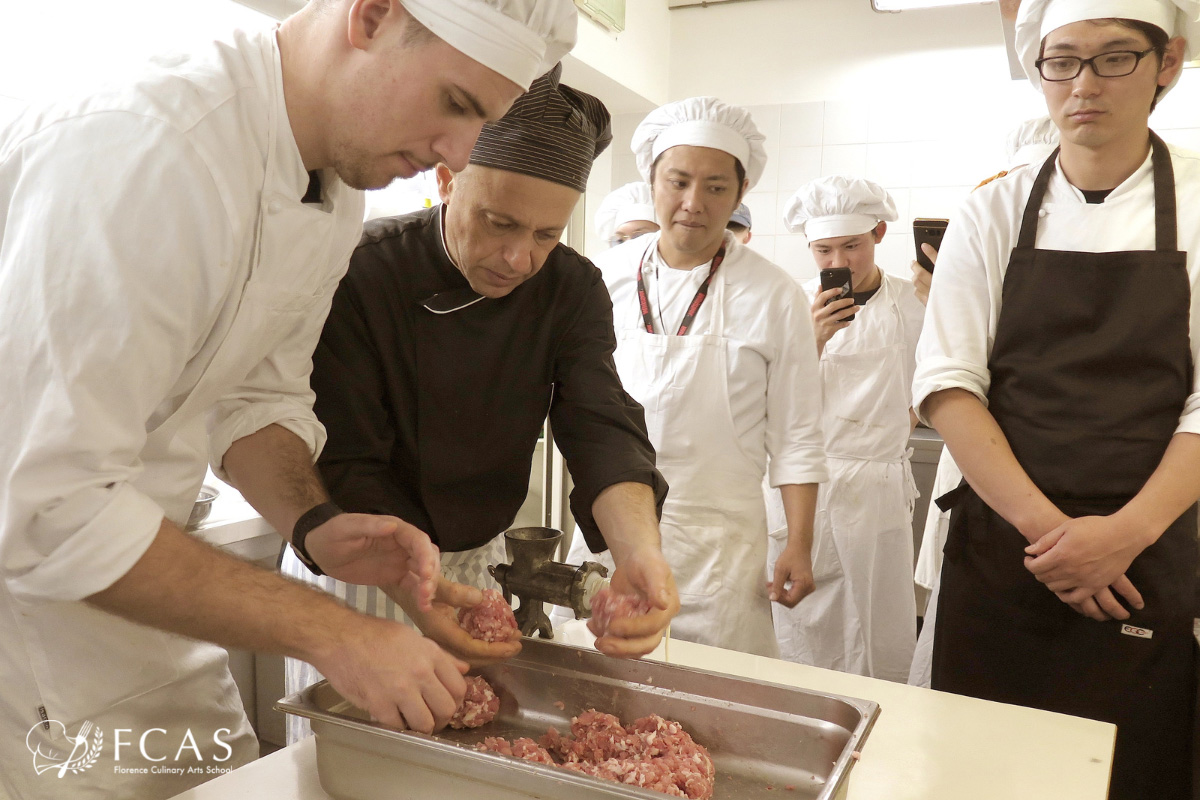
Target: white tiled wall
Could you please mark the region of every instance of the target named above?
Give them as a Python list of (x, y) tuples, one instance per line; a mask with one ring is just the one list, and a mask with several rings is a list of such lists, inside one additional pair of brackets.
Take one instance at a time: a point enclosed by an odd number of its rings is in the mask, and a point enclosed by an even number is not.
[[(980, 181), (1006, 168), (1005, 141), (1008, 131), (1023, 120), (1044, 113), (1041, 98), (1016, 81), (1009, 96), (966, 98), (955, 108), (921, 108), (907, 98), (837, 100), (748, 107), (767, 140), (768, 162), (762, 180), (745, 196), (754, 220), (751, 246), (803, 280), (815, 276), (815, 267), (803, 236), (787, 233), (781, 215), (790, 195), (803, 184), (820, 176), (842, 173), (863, 176), (883, 184), (895, 199), (900, 216), (877, 249), (877, 263), (890, 272), (908, 277), (914, 249), (911, 227), (912, 217), (950, 217), (966, 194)], [(1200, 151), (1200, 75), (1188, 75), (1155, 113), (1150, 123), (1170, 143)], [(640, 116), (626, 116), (615, 119), (613, 186), (638, 178), (632, 156), (627, 144)]]

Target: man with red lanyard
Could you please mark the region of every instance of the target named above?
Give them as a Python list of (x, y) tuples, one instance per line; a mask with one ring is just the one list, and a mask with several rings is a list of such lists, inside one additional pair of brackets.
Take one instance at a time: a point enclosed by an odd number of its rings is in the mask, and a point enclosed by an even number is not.
[[(662, 548), (677, 581), (682, 609), (672, 624), (672, 637), (774, 657), (779, 654), (771, 619), (771, 599), (791, 607), (812, 590), (810, 554), (817, 484), (826, 479), (818, 369), (812, 327), (803, 293), (789, 274), (740, 243), (725, 227), (743, 195), (760, 178), (765, 160), (764, 140), (746, 110), (707, 96), (671, 103), (652, 112), (637, 128), (631, 143), (642, 175), (650, 184), (660, 230), (614, 248), (596, 258), (612, 298), (617, 335), (616, 366), (626, 390), (645, 407), (649, 436), (658, 454), (657, 465), (670, 486), (661, 520)], [(782, 488), (790, 538), (773, 575), (767, 580), (767, 528), (762, 482), (770, 455), (770, 484)], [(583, 543), (575, 544), (572, 560), (589, 557)]]
[(1195, 375), (1200, 317), (1192, 297), (1200, 277), (1200, 156), (1166, 146), (1147, 126), (1154, 103), (1178, 78), (1199, 10), (1195, 0), (1024, 0), (1017, 21), (1017, 50), (1061, 133), (1061, 149), (1045, 161), (1020, 168), (972, 193), (951, 225), (939, 254), (914, 380), (914, 406), (943, 436), (966, 481), (942, 501), (953, 510), (944, 557), (933, 655), (932, 688), (1113, 722), (1117, 737), (1110, 798), (1190, 798), (1197, 660), (1192, 630), (1197, 558), (1196, 501), (1200, 490), (1200, 394)]

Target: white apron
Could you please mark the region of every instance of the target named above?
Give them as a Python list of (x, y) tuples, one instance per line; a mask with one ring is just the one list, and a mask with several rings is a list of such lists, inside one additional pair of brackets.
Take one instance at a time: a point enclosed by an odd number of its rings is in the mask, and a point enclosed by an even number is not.
[[(908, 412), (910, 392), (905, 366), (906, 333), (895, 293), (886, 274), (879, 290), (848, 329), (831, 339), (820, 362), (824, 397), (824, 425), (830, 481), (820, 487), (814, 527), (813, 568), (816, 590), (793, 610), (774, 605), (774, 622), (783, 658), (797, 662), (902, 682), (907, 679), (916, 637), (911, 520), (916, 493), (906, 449), (910, 431)], [(787, 531), (778, 490), (771, 492), (771, 568), (787, 542)]]
[[(3, 779), (10, 793), (22, 800), (59, 798), (153, 800), (166, 799), (216, 776), (206, 768), (235, 768), (258, 758), (258, 739), (249, 724), (223, 648), (132, 623), (83, 603), (14, 603), (13, 613), (0, 613), (0, 634), (10, 629), (23, 640), (37, 688), (16, 698), (0, 690), (0, 717), (15, 721), (2, 727)], [(326, 285), (339, 279), (331, 270), (323, 287), (297, 285), (298, 268), (323, 262), (333, 265), (348, 254), (345, 232), (331, 215), (282, 193), (276, 167), (278, 97), (268, 105), (266, 166), (255, 227), (257, 243), (234, 319), (199, 380), (178, 409), (151, 431), (141, 456), (147, 467), (137, 485), (165, 508), (169, 519), (183, 527), (206, 470), (204, 413), (238, 383), (332, 290)], [(72, 737), (89, 722), (93, 745), (100, 734), (98, 759), (86, 770), (62, 776), (35, 773), (25, 739), (30, 710), (29, 701), (38, 696), (48, 718), (59, 722)], [(203, 759), (198, 774), (163, 772), (162, 767), (193, 766), (192, 749), (184, 749), (178, 763), (174, 757), (189, 728)], [(116, 729), (127, 729), (119, 767), (161, 769), (147, 774), (117, 772), (114, 753)], [(148, 734), (149, 756), (167, 760), (150, 764), (137, 751), (142, 732), (166, 729)], [(46, 749), (63, 747), (56, 725), (42, 736)], [(348, 188), (338, 185), (339, 202), (352, 202)], [(213, 740), (220, 728), (229, 731), (219, 737), (231, 752)]]
[[(660, 524), (663, 553), (673, 572), (681, 602), (681, 611), (671, 624), (671, 637), (771, 657), (778, 657), (765, 582), (767, 554), (766, 519), (761, 486), (766, 455), (750, 456), (740, 445), (731, 413), (724, 320), (725, 273), (718, 270), (705, 303), (711, 303), (712, 334), (692, 333), (682, 336), (647, 333), (636, 309), (622, 309), (615, 362), (625, 390), (644, 407), (649, 437), (657, 452), (656, 465), (670, 486)], [(580, 537), (573, 543), (568, 561), (594, 560), (613, 567), (609, 554), (592, 555)]]
[[(322, 589), (334, 595), (362, 613), (397, 621), (412, 626), (412, 622), (396, 604), (377, 587), (348, 584), (326, 576), (315, 576), (299, 561), (291, 547), (285, 547), (281, 567), (282, 574)], [(479, 548), (458, 552), (441, 554), (441, 575), (451, 581), (485, 589), (490, 588), (500, 590), (499, 586), (487, 571), (487, 566), (508, 562), (502, 533)], [(313, 666), (301, 660), (285, 658), (285, 694), (295, 693), (323, 679), (323, 675)], [(287, 714), (286, 727), (287, 744), (293, 744), (309, 736), (311, 731), (308, 719)]]

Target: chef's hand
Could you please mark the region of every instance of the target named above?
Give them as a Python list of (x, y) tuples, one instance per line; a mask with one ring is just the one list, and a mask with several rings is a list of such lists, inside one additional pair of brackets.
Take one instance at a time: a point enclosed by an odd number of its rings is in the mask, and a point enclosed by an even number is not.
[(811, 555), (804, 546), (797, 542), (789, 542), (777, 559), (774, 572), (774, 579), (767, 584), (770, 601), (779, 603), (788, 608), (792, 608), (815, 589), (811, 563)]
[(411, 595), (398, 587), (384, 587), (384, 592), (398, 603), (425, 635), (436, 642), (452, 655), (469, 663), (473, 669), (515, 657), (522, 649), (520, 631), (514, 631), (508, 642), (487, 642), (473, 638), (459, 624), (457, 614), (459, 608), (470, 608), (482, 602), (483, 594), (478, 588), (453, 582), (439, 576), (431, 611), (423, 611), (416, 606)]
[[(932, 281), (932, 273), (923, 267), (918, 261), (914, 260), (911, 264), (913, 286), (917, 297), (923, 305), (927, 304)], [(925, 255), (936, 265), (938, 251), (928, 243), (922, 243), (921, 248)]]
[(611, 579), (611, 588), (615, 593), (635, 595), (645, 599), (652, 605), (648, 613), (630, 618), (620, 618), (612, 621), (605, 636), (598, 638), (595, 643), (597, 650), (611, 657), (636, 658), (645, 655), (655, 649), (661, 640), (670, 621), (679, 611), (680, 603), (673, 576), (659, 548), (655, 546), (647, 546), (631, 552), (616, 568)]
[(353, 612), (328, 638), (329, 646), (311, 661), (342, 696), (370, 714), (372, 718), (390, 727), (430, 733), (445, 726), (463, 700), (466, 688), (463, 676), (470, 666), (443, 651), (436, 643), (404, 624)]
[(839, 331), (853, 323), (845, 319), (861, 309), (854, 304), (853, 298), (846, 298), (835, 300), (841, 293), (841, 288), (834, 288), (818, 293), (811, 307), (814, 332), (819, 353), (823, 351), (825, 344)]
[(305, 542), (310, 555), (326, 574), (344, 582), (361, 585), (386, 586), (399, 585), (414, 597), (416, 607), (428, 611), (431, 607), (440, 570), (440, 557), (438, 549), (424, 532), (396, 517), (364, 514), (346, 513), (334, 517), (311, 531)]
[(1089, 516), (1067, 520), (1026, 548), (1025, 564), (1032, 574), (1065, 602), (1084, 615), (1100, 620), (1129, 618), (1129, 614), (1113, 594), (1113, 589), (1137, 609), (1145, 607), (1141, 595), (1125, 575), (1131, 563), (1150, 542), (1143, 532), (1127, 528), (1116, 515), (1108, 516)]

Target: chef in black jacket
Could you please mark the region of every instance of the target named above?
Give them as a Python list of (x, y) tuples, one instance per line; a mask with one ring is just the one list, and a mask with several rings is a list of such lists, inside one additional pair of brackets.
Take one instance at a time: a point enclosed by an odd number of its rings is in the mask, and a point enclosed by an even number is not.
[[(329, 435), (318, 465), (334, 502), (344, 511), (394, 514), (427, 532), (449, 561), (458, 557), (456, 577), (482, 586), (486, 561), (504, 557), (494, 549), (525, 499), (535, 446), (547, 413), (575, 484), (570, 505), (580, 532), (597, 550), (607, 545), (616, 560), (615, 586), (642, 594), (657, 606), (647, 619), (597, 643), (603, 652), (623, 656), (643, 655), (655, 646), (678, 605), (674, 584), (659, 547), (657, 516), (667, 490), (646, 432), (642, 408), (624, 392), (613, 363), (614, 338), (611, 303), (598, 268), (558, 241), (585, 187), (592, 159), (610, 143), (609, 113), (597, 99), (559, 84), (560, 66), (535, 83), (502, 120), (485, 126), (465, 171), (455, 174), (441, 164), (436, 170), (442, 206), (369, 222), (338, 291), (313, 361), (314, 408)], [(429, 636), (473, 663), (515, 655), (519, 642), (487, 644), (469, 639), (443, 615), (453, 606), (477, 603), (479, 590), (443, 580), (440, 606), (431, 616), (406, 611)], [(334, 591), (362, 610), (393, 617), (396, 606), (375, 587), (350, 587), (310, 573), (288, 551), (284, 571)]]

